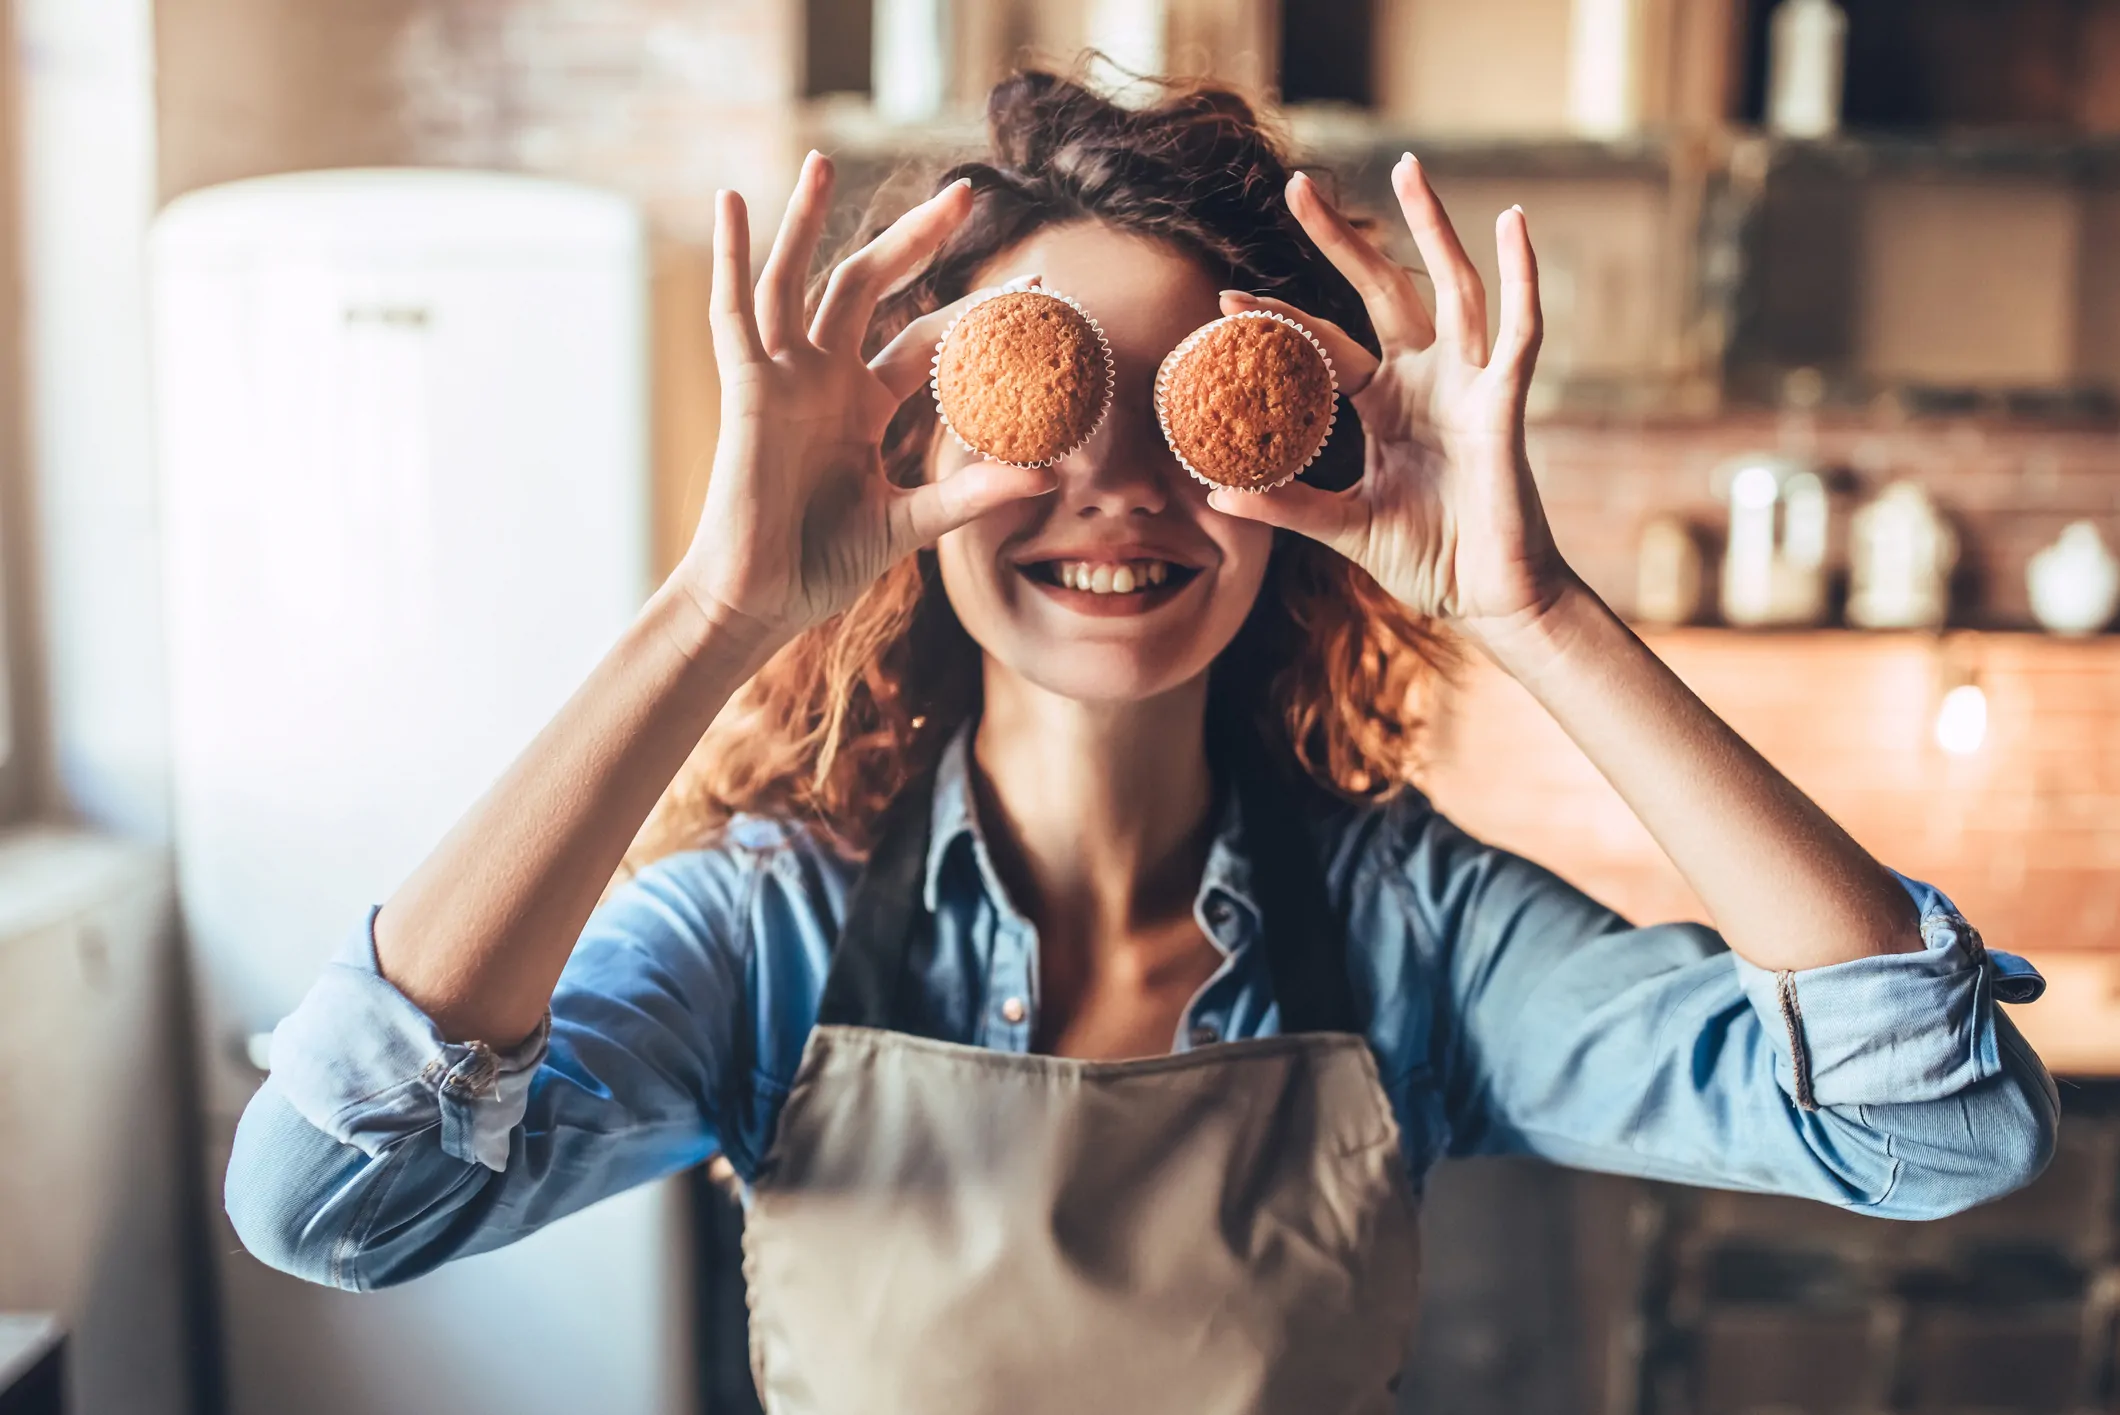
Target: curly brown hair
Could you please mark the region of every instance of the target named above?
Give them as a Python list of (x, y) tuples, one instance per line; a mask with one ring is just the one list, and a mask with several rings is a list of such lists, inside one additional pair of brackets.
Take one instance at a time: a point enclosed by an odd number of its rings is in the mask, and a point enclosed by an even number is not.
[[(913, 320), (963, 296), (979, 270), (1042, 227), (1089, 220), (1168, 243), (1204, 264), (1226, 286), (1278, 298), (1334, 322), (1373, 351), (1377, 344), (1360, 297), (1290, 216), (1282, 194), (1292, 170), (1284, 139), (1237, 93), (1166, 81), (1152, 107), (1121, 107), (1069, 77), (1029, 70), (996, 85), (986, 104), (990, 155), (942, 171), (932, 189), (969, 177), (975, 201), (970, 216), (922, 271), (880, 301), (864, 347), (872, 355)], [(883, 809), (979, 707), (980, 653), (948, 604), (933, 551), (923, 551), (888, 571), (843, 612), (805, 631), (774, 656), (711, 726), (644, 831), (634, 862), (710, 842), (734, 814), (753, 813), (810, 824), (850, 851), (866, 850)], [(1416, 764), (1423, 689), (1448, 652), (1437, 632), (1334, 550), (1279, 530), (1266, 578), (1251, 614), (1209, 674), (1210, 725), (1242, 727), (1262, 743), (1268, 758), (1345, 800), (1379, 802), (1406, 788)], [(882, 441), (885, 472), (900, 486), (921, 481), (938, 420), (925, 390), (899, 409)], [(1359, 422), (1342, 415), (1339, 434), (1303, 477), (1326, 487), (1349, 485), (1363, 467)], [(896, 213), (871, 207), (854, 242), (867, 241)]]

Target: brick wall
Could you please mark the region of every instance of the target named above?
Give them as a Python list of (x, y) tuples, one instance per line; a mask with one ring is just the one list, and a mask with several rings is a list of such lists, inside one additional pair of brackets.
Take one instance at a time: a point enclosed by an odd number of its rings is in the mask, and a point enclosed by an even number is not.
[[(1996, 947), (2026, 953), (2050, 974), (2049, 996), (2016, 1017), (2056, 1069), (2120, 1074), (2120, 754), (2120, 635), (2076, 642), (2029, 634), (1973, 633), (1945, 636), (1824, 631), (1772, 634), (1697, 628), (1649, 635), (1651, 644), (1706, 701), (1886, 864), (1943, 888)], [(1440, 808), (1477, 835), (1539, 860), (1633, 919), (1706, 918), (1701, 905), (1615, 792), (1527, 693), (1474, 655), (1438, 703), (1426, 785)], [(1988, 701), (1987, 738), (1967, 757), (1944, 753), (1933, 734), (1941, 694), (1965, 680), (1980, 684)]]
[(716, 186), (738, 186), (773, 211), (792, 177), (801, 52), (800, 6), (727, 0), (312, 0), (295, 7), (269, 0), (160, 0), (157, 17), (161, 184), (165, 200), (200, 185), (279, 171), (370, 163), (484, 167), (574, 179), (623, 191), (641, 201), (664, 231), (682, 240), (706, 240)]
[(1746, 451), (1808, 451), (1839, 472), (1843, 487), (1841, 517), (1888, 481), (1904, 477), (1920, 481), (1958, 525), (1963, 545), (1954, 623), (2010, 628), (2030, 626), (2025, 576), (2028, 560), (2071, 520), (2085, 516), (2097, 522), (2108, 543), (2120, 551), (2120, 432), (2111, 427), (2057, 427), (1972, 420), (1832, 419), (1813, 425), (1743, 412), (1704, 422), (1648, 424), (1549, 423), (1534, 429), (1532, 459), (1562, 548), (1593, 584), (1622, 610), (1633, 600), (1634, 550), (1640, 526), (1652, 513), (1678, 512), (1712, 532), (1726, 520), (1710, 475), (1718, 463)]
[(749, 198), (763, 249), (800, 157), (801, 6), (740, 0), (302, 0), (160, 0), (157, 9), (159, 161), (165, 201), (199, 186), (286, 171), (365, 165), (463, 166), (532, 173), (615, 189), (642, 203), (655, 233), (655, 559), (664, 568), (675, 560), (698, 504), (718, 422), (705, 301), (714, 189), (735, 186)]

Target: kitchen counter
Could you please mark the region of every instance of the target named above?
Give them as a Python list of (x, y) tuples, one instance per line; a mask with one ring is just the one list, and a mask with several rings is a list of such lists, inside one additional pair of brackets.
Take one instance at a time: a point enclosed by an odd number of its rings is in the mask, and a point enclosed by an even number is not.
[(0, 1415), (61, 1415), (63, 1407), (63, 1331), (55, 1317), (41, 1313), (0, 1313)]

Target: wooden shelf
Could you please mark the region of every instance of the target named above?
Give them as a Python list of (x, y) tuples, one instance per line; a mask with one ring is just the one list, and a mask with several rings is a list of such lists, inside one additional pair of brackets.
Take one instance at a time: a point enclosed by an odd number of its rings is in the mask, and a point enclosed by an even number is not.
[[(1349, 201), (1376, 212), (1393, 209), (1387, 174), (1403, 150), (1418, 151), (1453, 209), (1473, 260), (1495, 278), (1489, 213), (1521, 201), (1540, 235), (1547, 290), (1547, 345), (1533, 399), (1539, 416), (1697, 417), (1782, 403), (1789, 373), (1803, 369), (1830, 407), (1886, 406), (1894, 418), (1997, 416), (2056, 425), (2120, 420), (2120, 340), (2098, 333), (2120, 317), (2120, 268), (2107, 237), (2120, 230), (2120, 138), (2047, 138), (2016, 133), (1858, 134), (1805, 143), (1729, 127), (1653, 131), (1624, 139), (1450, 136), (1348, 105), (1312, 104), (1284, 114), (1299, 153), (1339, 174)], [(905, 162), (938, 165), (983, 149), (980, 115), (966, 108), (917, 125), (882, 120), (864, 101), (842, 97), (808, 103), (802, 125), (809, 140), (843, 159), (843, 203), (859, 202)], [(1393, 221), (1378, 228), (1393, 257), (1411, 265), (1419, 258)], [(2032, 253), (1997, 268), (1989, 248)]]
[(1815, 141), (1778, 138), (1756, 130), (1732, 130), (1732, 149), (1744, 152), (1741, 161), (1827, 169), (1852, 177), (1917, 176), (1957, 178), (2033, 178), (2101, 182), (2120, 178), (2120, 136), (2047, 136), (2006, 129), (1985, 130), (1970, 129), (1925, 135), (1853, 132)]
[[(1840, 630), (1771, 633), (1691, 628), (1644, 635), (1695, 691), (1887, 865), (1943, 889), (1995, 947), (2030, 957), (2050, 978), (2047, 999), (2011, 1015), (2057, 1071), (2120, 1075), (2120, 752), (2120, 634), (2077, 640), (2011, 633), (1871, 634)], [(1697, 899), (1603, 778), (1521, 688), (1479, 660), (1468, 659), (1462, 679), (1439, 695), (1426, 786), (1439, 809), (1473, 833), (1551, 867), (1628, 917), (1640, 920), (1706, 918)], [(1968, 679), (1981, 685), (1988, 702), (1988, 733), (1977, 752), (1954, 757), (1937, 746), (1933, 721), (1943, 691)]]

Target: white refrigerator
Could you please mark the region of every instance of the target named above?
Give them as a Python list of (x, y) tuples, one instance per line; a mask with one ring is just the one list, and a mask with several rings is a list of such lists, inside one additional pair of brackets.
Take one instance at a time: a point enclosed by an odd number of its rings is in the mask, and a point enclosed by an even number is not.
[[(559, 183), (487, 173), (378, 170), (304, 173), (232, 184), (179, 198), (152, 233), (153, 324), (180, 894), (198, 995), (209, 1190), (217, 1196), (237, 1115), (259, 1081), (253, 1043), (293, 1006), (333, 947), (398, 883), (554, 711), (637, 610), (649, 587), (646, 245), (639, 213), (615, 195)], [(691, 1408), (687, 1248), (678, 1187), (667, 1184), (610, 1200), (509, 1250), (461, 1262), (399, 1289), (356, 1296), (299, 1283), (250, 1260), (215, 1210), (229, 1414), (662, 1415)]]

